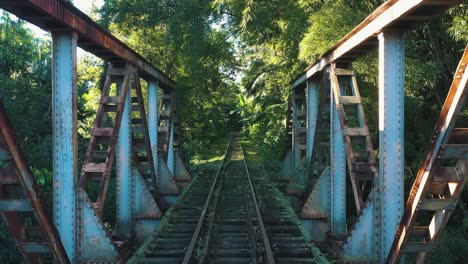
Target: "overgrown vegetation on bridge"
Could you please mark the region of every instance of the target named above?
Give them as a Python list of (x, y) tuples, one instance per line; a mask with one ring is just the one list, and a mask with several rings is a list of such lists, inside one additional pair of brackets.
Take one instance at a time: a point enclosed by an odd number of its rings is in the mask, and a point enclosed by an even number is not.
[[(190, 159), (206, 159), (215, 155), (209, 147), (211, 143), (225, 140), (226, 133), (242, 124), (242, 130), (257, 150), (258, 157), (264, 161), (275, 162), (285, 151), (285, 122), (289, 82), (384, 1), (378, 0), (187, 0), (108, 0), (91, 14), (103, 27), (107, 28), (178, 82), (180, 111), (185, 150)], [(51, 147), (52, 143), (51, 118), (51, 81), (50, 40), (36, 36), (23, 23), (3, 14), (0, 20), (0, 97), (4, 102), (29, 162), (51, 206)], [(406, 163), (405, 190), (409, 189), (420, 165), (458, 62), (468, 39), (468, 7), (466, 2), (408, 32), (406, 46), (405, 152)], [(95, 57), (83, 56), (78, 64), (79, 151), (84, 151), (98, 103), (105, 65)], [(468, 249), (468, 193), (465, 189), (461, 204), (455, 213), (433, 259), (434, 263), (463, 263)], [(354, 64), (365, 103), (367, 118), (374, 142), (374, 146), (378, 146), (377, 93), (377, 53), (373, 52)], [(3, 263), (17, 263), (19, 259), (12, 246), (6, 247), (4, 231), (0, 231), (0, 258)], [(104, 214), (104, 220), (112, 224), (115, 213), (110, 210)], [(114, 208), (113, 197), (109, 197), (105, 208)], [(109, 196), (115, 193), (111, 188)]]

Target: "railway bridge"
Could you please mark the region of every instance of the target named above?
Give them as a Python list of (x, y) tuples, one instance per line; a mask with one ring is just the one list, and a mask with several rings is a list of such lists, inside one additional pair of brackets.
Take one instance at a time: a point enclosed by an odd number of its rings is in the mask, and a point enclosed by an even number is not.
[[(460, 2), (453, 0), (389, 0), (385, 2), (291, 83), (288, 112), (285, 117), (289, 150), (281, 164), (281, 173), (288, 186), (283, 194), (265, 173), (247, 163), (239, 136), (232, 134), (223, 160), (215, 173), (193, 177), (185, 167), (177, 114), (177, 83), (68, 2), (61, 0), (0, 0), (1, 8), (51, 33), (53, 42), (52, 49), (53, 206), (51, 215), (37, 190), (35, 178), (18, 144), (7, 112), (0, 106), (0, 150), (5, 163), (0, 169), (0, 214), (26, 261), (32, 263), (310, 263), (397, 263), (410, 254), (410, 260), (419, 263), (428, 262), (468, 180), (468, 129), (456, 121), (464, 110), (468, 77), (468, 47), (461, 58), (425, 156), (412, 188), (404, 191), (404, 98), (405, 32)], [(82, 164), (77, 159), (77, 46), (109, 63), (92, 131)], [(375, 50), (378, 54), (379, 146), (373, 146), (361, 96), (352, 63), (356, 60)], [(116, 230), (109, 232), (102, 219), (109, 182), (113, 172), (116, 176)], [(346, 190), (353, 192), (352, 208), (347, 208)], [(290, 205), (292, 199), (302, 207), (296, 215)], [(297, 184), (307, 184), (306, 191), (298, 193)], [(98, 188), (97, 195), (89, 195), (90, 188)], [(346, 221), (350, 213), (355, 215), (353, 223)], [(405, 193), (410, 193), (405, 203)]]

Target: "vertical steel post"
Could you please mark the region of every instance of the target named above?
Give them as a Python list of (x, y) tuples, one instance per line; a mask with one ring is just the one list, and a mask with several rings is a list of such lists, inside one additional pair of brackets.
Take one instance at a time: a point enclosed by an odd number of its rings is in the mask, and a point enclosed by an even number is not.
[[(124, 103), (124, 110), (122, 116), (121, 125), (118, 138), (116, 170), (117, 172), (117, 197), (116, 201), (117, 215), (117, 234), (123, 238), (128, 238), (132, 232), (132, 216), (133, 212), (132, 207), (133, 202), (132, 187), (132, 165), (131, 161), (132, 155), (131, 130), (131, 89), (129, 89), (127, 93), (126, 100)], [(119, 90), (120, 96), (123, 96), (120, 90), (122, 86), (121, 80), (117, 87)]]
[(381, 194), (382, 216), (382, 251), (381, 261), (384, 261), (392, 245), (397, 227), (402, 217), (404, 197), (403, 192), (404, 184), (403, 180), (404, 172), (404, 34), (401, 32), (393, 32), (384, 32), (379, 35), (379, 134), (380, 150), (379, 183), (382, 190)]
[[(174, 175), (175, 169), (174, 171), (175, 165), (174, 158), (174, 129), (175, 131), (174, 124), (174, 117), (171, 118), (171, 123), (170, 128), (171, 126), (170, 133), (169, 142), (168, 146), (167, 163), (168, 168), (172, 175)], [(169, 111), (172, 111), (174, 114), (174, 112), (171, 105), (169, 103)]]
[[(346, 231), (346, 155), (343, 134), (341, 127), (340, 121), (334, 100), (333, 88), (330, 88), (330, 134), (330, 143), (331, 179), (330, 187), (331, 191), (330, 200), (330, 222), (331, 232), (335, 234), (344, 234)], [(328, 76), (328, 81), (331, 81)]]
[(306, 114), (307, 121), (307, 162), (309, 163), (311, 160), (314, 142), (317, 122), (318, 108), (318, 98), (317, 81), (313, 80), (307, 81), (307, 116)]
[(291, 94), (292, 100), (292, 131), (292, 173), (297, 168), (300, 158), (299, 142), (298, 137), (298, 124), (297, 115), (299, 110), (297, 105), (296, 98), (296, 90), (293, 90)]
[(159, 109), (158, 102), (158, 82), (148, 82), (148, 95), (147, 99), (148, 105), (148, 125), (149, 135), (151, 146), (154, 163), (154, 165), (156, 172), (158, 181), (157, 184), (159, 187), (160, 181), (159, 163), (158, 150), (158, 114), (159, 116), (158, 109)]
[(76, 59), (77, 35), (71, 32), (52, 32), (53, 44), (52, 57), (52, 100), (53, 122), (52, 126), (53, 132), (53, 199), (54, 221), (67, 254), (72, 264), (75, 260), (76, 254), (76, 210), (75, 206), (77, 177), (77, 112)]

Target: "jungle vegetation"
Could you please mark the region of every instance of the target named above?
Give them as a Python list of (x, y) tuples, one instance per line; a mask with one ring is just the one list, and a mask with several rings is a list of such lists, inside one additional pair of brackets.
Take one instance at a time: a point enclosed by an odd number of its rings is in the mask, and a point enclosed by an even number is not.
[[(267, 164), (276, 164), (285, 152), (285, 123), (289, 83), (384, 1), (379, 0), (111, 0), (106, 0), (102, 6), (96, 7), (89, 15), (178, 82), (181, 127), (187, 159), (195, 164), (221, 154), (223, 148), (209, 148), (219, 142), (223, 142), (231, 130), (240, 128), (252, 147), (258, 160)], [(465, 1), (439, 16), (408, 31), (406, 35), (405, 90), (405, 184), (405, 191), (410, 188), (421, 163), (459, 60), (468, 40), (468, 7)], [(51, 58), (51, 37), (38, 37), (20, 21), (4, 12), (0, 19), (0, 94), (17, 133), (19, 141), (51, 208)], [(92, 55), (81, 56), (78, 67), (79, 153), (81, 159), (92, 127), (101, 87), (105, 63)], [(468, 251), (468, 190), (464, 191), (463, 198), (451, 220), (433, 257), (433, 263), (463, 263)], [(378, 146), (377, 53), (374, 51), (354, 64), (364, 101), (369, 127), (374, 139), (374, 147)], [(4, 230), (0, 230), (0, 258), (3, 263), (19, 263), (21, 259)], [(112, 195), (116, 189), (111, 185), (105, 208), (115, 206)], [(112, 230), (114, 215), (111, 210), (103, 217)], [(468, 114), (466, 109), (463, 118), (466, 125)]]

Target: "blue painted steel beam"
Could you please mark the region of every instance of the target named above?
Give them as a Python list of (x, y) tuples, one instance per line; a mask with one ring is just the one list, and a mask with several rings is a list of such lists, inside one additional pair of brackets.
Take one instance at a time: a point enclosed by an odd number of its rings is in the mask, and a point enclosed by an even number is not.
[(296, 101), (296, 90), (293, 90), (291, 95), (292, 97), (292, 109), (293, 107), (292, 114), (293, 112), (292, 121), (292, 171), (294, 172), (298, 165), (299, 165), (300, 159), (299, 138), (298, 127), (300, 126), (300, 122), (298, 119), (298, 114), (301, 110)]
[(50, 253), (49, 245), (46, 243), (37, 243), (32, 242), (28, 243), (21, 243), (20, 246), (21, 250), (22, 250), (27, 253), (31, 253), (46, 254)]
[(19, 211), (23, 212), (32, 211), (32, 205), (30, 200), (26, 199), (3, 199), (1, 200), (0, 201), (0, 211), (6, 212), (11, 211)]
[(174, 175), (175, 170), (175, 166), (174, 143), (174, 122), (173, 117), (171, 123), (170, 128), (171, 126), (170, 133), (169, 142), (168, 146), (167, 163), (168, 168), (171, 174)]
[(333, 90), (330, 88), (330, 126), (331, 130), (330, 143), (331, 148), (330, 149), (331, 174), (330, 193), (330, 227), (333, 234), (346, 234), (346, 154), (343, 136), (343, 130), (342, 132), (340, 121), (334, 100)]
[(179, 148), (176, 152), (175, 150), (175, 173), (174, 177), (176, 181), (184, 181), (188, 182), (191, 180), (191, 176), (187, 169), (186, 168), (183, 160), (181, 159), (180, 152), (182, 150), (182, 146), (179, 146)]
[[(117, 197), (116, 201), (117, 215), (117, 221), (116, 230), (121, 239), (130, 237), (132, 231), (132, 225), (133, 209), (132, 207), (135, 194), (132, 191), (132, 183), (133, 179), (132, 174), (132, 165), (131, 161), (132, 157), (131, 126), (131, 89), (129, 89), (127, 93), (126, 100), (124, 103), (124, 110), (122, 115), (121, 126), (119, 132), (119, 136), (117, 150), (117, 160), (116, 164), (117, 168)], [(122, 80), (118, 84), (118, 89), (122, 90)], [(123, 96), (120, 91), (119, 92), (120, 96)]]
[(380, 244), (379, 238), (376, 236), (374, 231), (380, 227), (376, 224), (375, 213), (376, 209), (374, 201), (375, 201), (374, 196), (379, 193), (372, 191), (366, 204), (361, 211), (353, 227), (352, 232), (343, 245), (343, 259), (347, 260), (348, 258), (356, 261), (359, 259), (366, 263), (384, 263), (380, 261), (376, 261), (377, 257), (373, 253), (378, 251), (376, 249)]
[(306, 88), (307, 96), (307, 116), (306, 114), (307, 122), (307, 159), (308, 163), (310, 163), (312, 155), (314, 142), (317, 123), (318, 107), (318, 99), (317, 80), (308, 80), (307, 83), (307, 90)]
[(148, 128), (154, 164), (157, 176), (157, 187), (160, 183), (160, 176), (161, 178), (159, 167), (158, 144), (158, 120), (159, 112), (158, 114), (159, 109), (158, 104), (158, 82), (148, 82), (147, 102), (148, 108)]
[[(178, 194), (178, 189), (175, 183), (174, 174), (175, 169), (174, 167), (175, 163), (174, 144), (174, 124), (173, 117), (167, 117), (167, 113), (168, 114), (172, 112), (172, 94), (170, 93), (166, 93), (161, 101), (163, 111), (166, 116), (166, 120), (164, 122), (160, 122), (161, 127), (159, 128), (163, 131), (167, 131), (169, 135), (167, 147), (167, 156), (165, 160), (162, 155), (158, 157), (159, 162), (158, 173), (159, 171), (158, 179), (159, 183), (158, 187), (161, 194), (166, 195), (173, 195)], [(171, 118), (172, 120), (171, 124), (168, 123)], [(164, 138), (168, 135), (164, 133)]]
[(71, 262), (75, 262), (76, 248), (75, 242), (77, 237), (76, 222), (77, 217), (75, 205), (76, 197), (77, 169), (77, 111), (76, 62), (76, 57), (77, 37), (74, 33), (68, 32), (52, 32), (53, 45), (52, 52), (52, 115), (53, 121), (52, 125), (53, 133), (53, 207), (54, 221), (66, 252)]
[(111, 235), (100, 218), (92, 207), (91, 202), (85, 191), (79, 189), (76, 194), (77, 196), (77, 206), (79, 214), (78, 223), (77, 241), (78, 245), (77, 246), (76, 263), (120, 263), (120, 257), (117, 248), (113, 242)]
[(382, 222), (382, 255), (380, 260), (384, 261), (392, 245), (397, 227), (401, 219), (403, 213), (404, 199), (404, 102), (404, 34), (401, 32), (392, 31), (390, 32), (384, 32), (379, 35), (379, 140), (380, 146), (379, 183), (382, 190), (381, 194)]
[(159, 225), (162, 215), (157, 204), (156, 203), (146, 184), (144, 179), (136, 168), (133, 168), (133, 176), (134, 182), (133, 189), (133, 193), (135, 193), (134, 204), (134, 210), (135, 226), (136, 238), (138, 243), (142, 243), (155, 229)]

